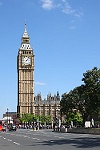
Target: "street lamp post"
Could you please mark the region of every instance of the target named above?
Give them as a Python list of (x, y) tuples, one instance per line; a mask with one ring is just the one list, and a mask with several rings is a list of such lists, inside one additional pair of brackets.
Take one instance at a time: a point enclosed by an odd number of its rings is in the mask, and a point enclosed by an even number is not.
[(8, 127), (8, 113), (9, 109), (7, 107), (7, 129)]

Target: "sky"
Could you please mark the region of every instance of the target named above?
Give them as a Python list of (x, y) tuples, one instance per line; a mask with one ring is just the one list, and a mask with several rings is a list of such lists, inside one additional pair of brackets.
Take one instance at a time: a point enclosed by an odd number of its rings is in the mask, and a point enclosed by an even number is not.
[(84, 74), (87, 70), (91, 70), (95, 67), (100, 68), (100, 0), (0, 0), (0, 63), (0, 118), (2, 118), (4, 113), (6, 112), (8, 107), (10, 112), (17, 112), (17, 59), (18, 51), (20, 47), (21, 43), (21, 39), (24, 32), (24, 25), (26, 20), (27, 31), (30, 37), (30, 42), (35, 54), (35, 60), (34, 83), (35, 81), (34, 90), (36, 96), (40, 92), (43, 99), (47, 97), (47, 94), (51, 93), (52, 96), (59, 91), (60, 96), (64, 93), (74, 89), (74, 88), (83, 84), (82, 79)]

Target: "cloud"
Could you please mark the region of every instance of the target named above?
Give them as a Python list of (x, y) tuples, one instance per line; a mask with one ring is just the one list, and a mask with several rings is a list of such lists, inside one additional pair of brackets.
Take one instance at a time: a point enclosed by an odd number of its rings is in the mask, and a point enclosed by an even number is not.
[(67, 14), (68, 15), (72, 15), (78, 17), (84, 16), (83, 15), (83, 13), (73, 8), (72, 7), (67, 0), (62, 0), (62, 6), (61, 4), (62, 12), (63, 12)]
[(39, 82), (35, 82), (35, 85), (45, 86), (47, 84), (45, 83)]
[(79, 17), (83, 16), (84, 15), (83, 12), (78, 12), (74, 14), (74, 16)]
[(63, 3), (65, 4), (61, 6), (62, 8), (62, 12), (63, 12), (67, 14), (74, 14), (75, 12), (75, 11), (69, 4), (69, 3), (64, 0)]
[(55, 0), (41, 0), (42, 4), (42, 8), (45, 9), (50, 10), (56, 8), (57, 8), (63, 12), (64, 13), (68, 15), (72, 15), (78, 17), (84, 16), (83, 15), (83, 13), (75, 9), (69, 4), (68, 0), (57, 0), (59, 1)]
[(42, 4), (42, 8), (49, 10), (52, 10), (50, 9), (54, 8), (54, 4), (53, 0), (41, 0)]

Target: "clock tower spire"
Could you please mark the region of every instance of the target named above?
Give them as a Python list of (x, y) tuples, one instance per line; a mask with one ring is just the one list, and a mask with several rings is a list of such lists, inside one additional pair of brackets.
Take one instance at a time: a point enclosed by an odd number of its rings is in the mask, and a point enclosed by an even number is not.
[(24, 34), (23, 32), (22, 38), (21, 45), (18, 52), (17, 60), (17, 64), (18, 80), (18, 98), (17, 111), (18, 115), (21, 115), (25, 113), (29, 113), (33, 114), (34, 112), (34, 53), (32, 48), (30, 44), (30, 38), (27, 32), (26, 27), (26, 22), (24, 28)]

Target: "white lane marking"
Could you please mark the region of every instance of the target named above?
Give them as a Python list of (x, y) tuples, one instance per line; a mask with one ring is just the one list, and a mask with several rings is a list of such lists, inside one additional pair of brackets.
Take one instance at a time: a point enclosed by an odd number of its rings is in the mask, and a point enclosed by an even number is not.
[(37, 140), (41, 140), (39, 139), (37, 138)]
[(49, 140), (47, 140), (47, 139), (43, 139), (44, 142)]
[(14, 142), (13, 141), (14, 144), (19, 145), (20, 145), (20, 143)]
[(41, 139), (36, 138), (32, 138), (32, 139), (39, 140)]
[(27, 137), (29, 136), (23, 135), (23, 137)]
[(51, 141), (49, 142), (53, 142), (55, 141)]
[[(2, 138), (11, 142), (12, 140), (11, 139), (7, 139), (7, 138), (1, 136)], [(14, 144), (19, 145), (20, 145), (20, 143), (14, 142), (13, 141)]]
[(55, 136), (54, 137), (58, 138), (65, 139), (65, 137)]
[(13, 141), (10, 139), (8, 139), (8, 141)]
[(56, 137), (60, 137), (58, 136), (53, 136)]
[(30, 137), (25, 135), (22, 137), (30, 138)]
[(57, 137), (59, 138), (66, 139), (63, 137)]

